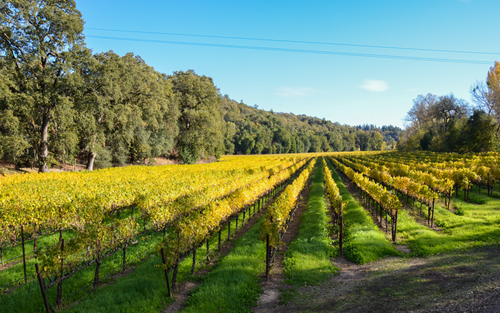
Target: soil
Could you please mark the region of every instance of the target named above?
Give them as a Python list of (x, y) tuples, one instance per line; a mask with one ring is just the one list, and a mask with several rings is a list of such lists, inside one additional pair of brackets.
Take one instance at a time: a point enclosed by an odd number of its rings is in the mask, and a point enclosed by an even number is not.
[[(38, 173), (38, 167), (23, 167), (17, 168), (14, 164), (10, 163), (0, 160), (0, 175), (9, 175), (17, 173)], [(86, 168), (85, 161), (83, 160), (76, 159), (76, 164), (74, 165), (61, 163), (60, 165), (55, 165), (50, 168), (50, 172), (63, 172), (82, 171), (86, 170)], [(146, 164), (157, 166), (166, 165), (178, 164), (182, 164), (180, 160), (158, 157), (159, 158), (146, 159)], [(197, 161), (197, 164), (203, 164), (215, 162), (217, 160), (211, 156), (210, 157), (201, 159)], [(145, 165), (142, 163), (138, 163), (134, 162), (134, 163), (125, 165), (125, 166), (140, 165)]]
[(500, 246), (490, 246), (485, 248), (443, 255), (437, 255), (426, 258), (404, 258), (396, 257), (386, 258), (373, 263), (362, 265), (356, 265), (342, 258), (333, 259), (333, 263), (341, 269), (340, 274), (319, 285), (299, 287), (295, 290), (291, 301), (284, 305), (278, 306), (267, 312), (397, 312), (500, 312), (500, 265), (498, 261), (500, 254)]

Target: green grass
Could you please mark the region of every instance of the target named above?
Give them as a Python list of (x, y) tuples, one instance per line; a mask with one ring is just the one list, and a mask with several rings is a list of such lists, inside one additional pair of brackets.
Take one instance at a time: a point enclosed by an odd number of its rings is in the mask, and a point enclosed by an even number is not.
[[(22, 248), (21, 244), (16, 246), (4, 248), (4, 260), (6, 260), (20, 255), (21, 257), (15, 259), (7, 262), (18, 262), (14, 265), (5, 262), (5, 266), (10, 266), (6, 269), (0, 271), (0, 286), (2, 286), (15, 281), (24, 277), (24, 273), (22, 259)], [(36, 262), (33, 256), (33, 246), (34, 240), (30, 239), (25, 241), (26, 263), (27, 276), (29, 276), (35, 273), (35, 269), (34, 265)], [(57, 232), (41, 236), (37, 240), (37, 248), (40, 249), (47, 246), (57, 244), (59, 240), (59, 232)], [(71, 230), (67, 230), (63, 232), (63, 238), (67, 240), (75, 237), (75, 233)], [(11, 288), (24, 283), (22, 279), (20, 283), (8, 287)], [(0, 290), (3, 291), (9, 288), (4, 288)], [(34, 275), (33, 277), (30, 279), (34, 279)]]
[(328, 235), (328, 224), (330, 220), (324, 199), (323, 172), (323, 166), (318, 161), (314, 174), (311, 185), (307, 203), (307, 208), (301, 219), (301, 223), (297, 238), (291, 244), (287, 251), (283, 262), (284, 268), (284, 273), (287, 279), (287, 283), (301, 285), (306, 284), (316, 284), (325, 280), (340, 269), (332, 265), (330, 259), (336, 252), (333, 248), (331, 240)]
[[(43, 312), (43, 302), (39, 285), (37, 280), (31, 280), (26, 286), (21, 286), (11, 293), (5, 294), (0, 294), (0, 312)], [(74, 274), (71, 278), (66, 279), (63, 283), (63, 297), (83, 287), (94, 279), (95, 264), (87, 268)], [(157, 233), (145, 240), (139, 240), (138, 244), (131, 246), (127, 249), (127, 260), (131, 261), (138, 256), (146, 251), (153, 249), (156, 244), (163, 234)], [(101, 277), (111, 272), (116, 268), (121, 266), (122, 262), (122, 253), (119, 252), (103, 260), (101, 264), (100, 271)], [(52, 307), (55, 303), (57, 287), (53, 287), (47, 291), (47, 296)], [(87, 294), (84, 292), (78, 295), (77, 298), (92, 296), (92, 294)], [(70, 303), (73, 299), (67, 299), (64, 304)], [(103, 281), (109, 283), (109, 279)], [(29, 262), (35, 262), (34, 259)], [(154, 268), (149, 267), (152, 271)]]
[(218, 266), (205, 277), (197, 288), (192, 293), (191, 297), (187, 300), (184, 312), (247, 312), (251, 311), (251, 307), (256, 305), (259, 295), (262, 291), (259, 282), (259, 275), (265, 271), (265, 243), (259, 240), (260, 226), (260, 220), (251, 229), (237, 240), (233, 250), (219, 262)]
[[(0, 287), (24, 277), (22, 258), (22, 246), (19, 242), (16, 246), (7, 246), (3, 248), (4, 256), (4, 261), (9, 262), (18, 263), (13, 265), (5, 262), (5, 266), (9, 266), (7, 269), (0, 271)], [(36, 261), (33, 257), (33, 249), (34, 239), (25, 239), (26, 265), (27, 274), (32, 280), (35, 276), (29, 276), (35, 273), (34, 265)], [(55, 231), (51, 233), (42, 235), (37, 238), (37, 249), (39, 250), (52, 245), (58, 244), (59, 240), (59, 231)], [(67, 229), (62, 232), (64, 240), (74, 238), (78, 235), (71, 229)], [(131, 210), (125, 210), (121, 215), (120, 219), (130, 218)], [(20, 282), (8, 287), (11, 288), (24, 284), (24, 280), (20, 281)], [(111, 223), (111, 219), (108, 217), (102, 222), (109, 224)], [(140, 212), (135, 211), (134, 215), (137, 219), (140, 215)], [(5, 261), (16, 256), (21, 256), (15, 259), (16, 260)], [(4, 291), (9, 288), (2, 288), (0, 291)], [(31, 235), (25, 234), (26, 238)]]
[[(474, 196), (475, 202), (480, 202), (485, 204), (469, 203), (463, 202), (463, 192), (458, 193), (461, 198), (452, 197), (451, 207), (457, 211), (454, 213), (437, 204), (435, 207), (435, 224), (442, 229), (442, 232), (437, 232), (430, 229), (426, 226), (419, 223), (405, 210), (401, 210), (398, 215), (398, 236), (404, 243), (409, 245), (414, 255), (423, 256), (451, 251), (464, 250), (473, 247), (477, 247), (500, 243), (500, 200), (486, 196), (486, 194), (469, 194)], [(427, 216), (427, 210), (423, 209), (424, 216)]]
[(374, 223), (368, 212), (357, 202), (344, 185), (339, 175), (328, 161), (328, 165), (332, 172), (332, 176), (339, 189), (343, 200), (348, 202), (345, 208), (344, 222), (345, 228), (345, 232), (344, 253), (347, 259), (358, 264), (362, 264), (380, 259), (386, 256), (395, 256), (402, 255), (396, 249)]
[[(127, 275), (118, 279), (108, 279), (94, 291), (89, 289), (64, 302), (64, 311), (73, 312), (157, 312), (166, 307), (172, 300), (167, 297), (167, 288), (163, 272), (154, 266), (161, 263), (159, 256), (155, 254), (143, 262), (136, 261), (134, 270)], [(34, 280), (19, 288), (10, 294), (0, 294), (0, 312), (44, 312), (42, 299), (38, 281)], [(63, 297), (77, 290), (93, 280), (94, 265), (75, 274), (63, 282)], [(162, 236), (162, 232), (152, 234), (148, 240), (139, 240), (138, 245), (130, 246), (127, 250), (127, 260), (132, 260), (140, 254), (153, 248)], [(120, 265), (122, 260), (122, 254), (119, 252), (113, 256), (103, 260), (100, 270), (101, 277)], [(192, 257), (188, 257), (180, 263), (177, 281), (181, 283), (188, 279), (192, 264)], [(197, 265), (206, 255), (206, 244), (197, 249)], [(56, 287), (52, 287), (47, 294), (51, 306), (54, 306)], [(217, 232), (210, 240), (210, 250), (215, 249), (218, 241)], [(222, 230), (222, 239), (227, 238), (227, 226)], [(231, 232), (235, 231), (235, 221), (231, 221)], [(241, 225), (243, 217), (240, 213), (239, 220), (239, 225)]]

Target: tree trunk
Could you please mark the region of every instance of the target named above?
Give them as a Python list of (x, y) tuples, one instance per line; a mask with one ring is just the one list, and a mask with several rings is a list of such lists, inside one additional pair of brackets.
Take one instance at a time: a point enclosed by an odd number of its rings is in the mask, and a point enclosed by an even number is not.
[(42, 126), (41, 131), (42, 140), (40, 148), (41, 148), (40, 158), (39, 162), (40, 164), (39, 171), (40, 173), (44, 173), (49, 172), (49, 169), (47, 164), (48, 154), (48, 129), (50, 117), (48, 113), (44, 113), (43, 116)]
[(87, 164), (86, 169), (90, 171), (93, 171), (94, 167), (94, 163), (96, 156), (97, 156), (95, 152), (93, 152), (93, 151), (89, 153), (88, 161)]

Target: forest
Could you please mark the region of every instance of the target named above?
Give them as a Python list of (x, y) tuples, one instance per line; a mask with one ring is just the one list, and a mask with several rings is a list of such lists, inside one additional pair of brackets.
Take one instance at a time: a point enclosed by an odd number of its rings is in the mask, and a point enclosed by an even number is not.
[(196, 74), (193, 70), (177, 71), (169, 75), (157, 71), (139, 56), (131, 53), (121, 56), (111, 51), (96, 54), (86, 46), (83, 31), (85, 22), (73, 1), (55, 2), (51, 1), (27, 3), (14, 1), (0, 5), (0, 160), (20, 166), (38, 167), (40, 172), (48, 172), (50, 167), (64, 164), (85, 163), (87, 170), (137, 163), (143, 164), (151, 158), (160, 157), (175, 159), (183, 163), (196, 163), (200, 158), (219, 157), (224, 154), (261, 154), (394, 149), (402, 130), (397, 127), (367, 125), (352, 127), (309, 116), (269, 112), (231, 100), (228, 95), (223, 95), (210, 77)]

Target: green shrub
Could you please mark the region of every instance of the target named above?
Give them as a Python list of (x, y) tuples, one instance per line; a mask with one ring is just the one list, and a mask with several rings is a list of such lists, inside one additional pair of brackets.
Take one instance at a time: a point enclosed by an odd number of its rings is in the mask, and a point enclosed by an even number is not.
[(486, 200), (483, 197), (470, 194), (469, 196), (469, 200), (471, 203), (480, 204), (486, 204)]
[(461, 207), (455, 207), (455, 214), (460, 216), (464, 216), (465, 214), (465, 209)]
[(441, 221), (435, 220), (436, 227), (437, 226), (441, 228), (447, 228), (449, 226), (447, 222), (445, 221)]

